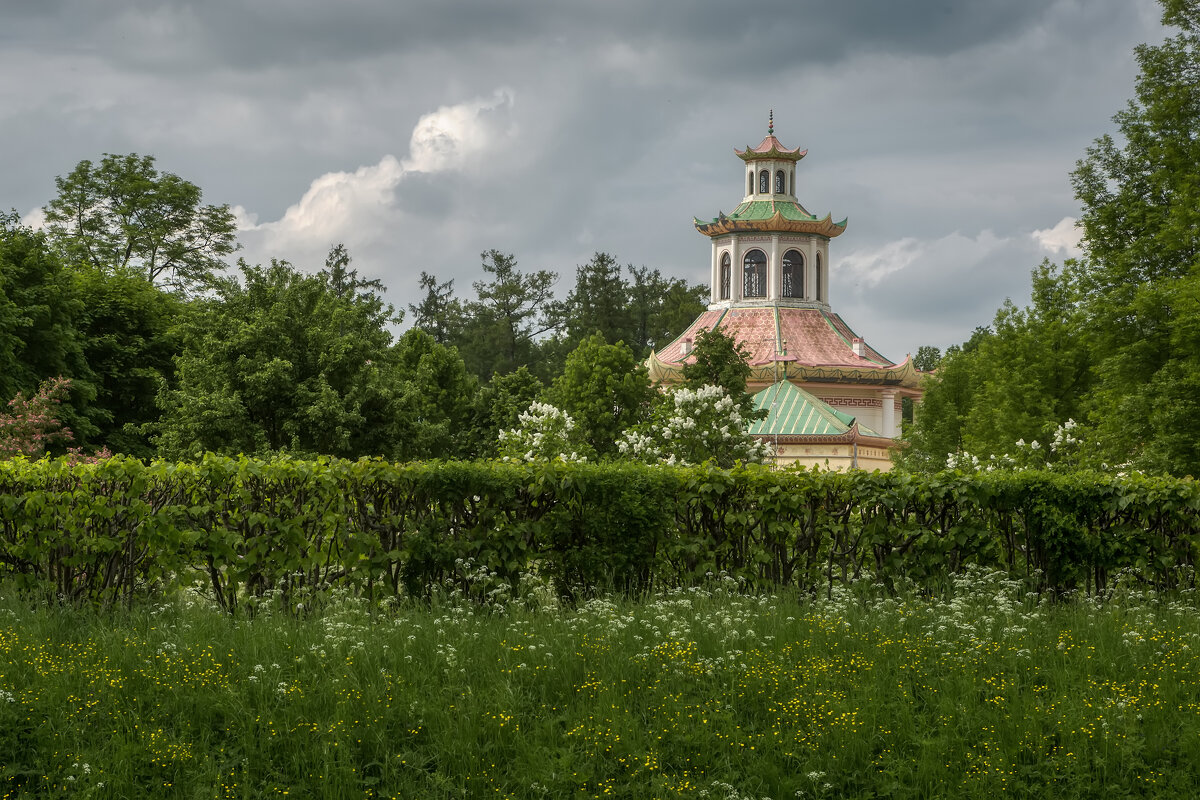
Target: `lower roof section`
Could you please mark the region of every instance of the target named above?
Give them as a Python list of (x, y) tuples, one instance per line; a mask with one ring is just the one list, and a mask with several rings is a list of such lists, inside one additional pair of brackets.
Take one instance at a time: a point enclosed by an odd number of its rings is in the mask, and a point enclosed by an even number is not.
[(652, 353), (647, 362), (651, 379), (656, 382), (673, 383), (681, 381), (683, 365), (693, 358), (684, 348), (694, 342), (702, 330), (718, 329), (742, 345), (748, 355), (752, 382), (772, 382), (784, 378), (799, 382), (844, 383), (919, 389), (921, 374), (907, 358), (900, 364), (895, 364), (867, 344), (861, 343), (861, 351), (855, 352), (855, 341), (859, 339), (840, 316), (823, 308), (763, 305), (710, 310), (701, 314), (681, 336), (658, 352)]
[(837, 410), (789, 381), (781, 380), (761, 390), (754, 395), (754, 409), (767, 412), (765, 418), (753, 422), (748, 431), (753, 436), (791, 442), (802, 441), (825, 442), (856, 442), (889, 448), (894, 444), (892, 440), (857, 422), (855, 417)]

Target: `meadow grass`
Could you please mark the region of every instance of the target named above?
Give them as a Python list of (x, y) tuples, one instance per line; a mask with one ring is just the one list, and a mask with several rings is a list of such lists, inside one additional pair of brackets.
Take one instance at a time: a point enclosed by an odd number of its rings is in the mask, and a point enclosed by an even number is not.
[(824, 797), (1187, 797), (1200, 783), (1200, 602), (1187, 592), (1165, 601), (1129, 594), (1104, 601), (1040, 602), (1000, 576), (975, 571), (959, 578), (951, 591), (931, 600), (914, 591), (892, 599), (865, 582), (826, 598), (744, 594), (728, 579), (635, 601), (601, 597), (564, 608), (544, 586), (481, 606), (455, 596), (384, 609), (344, 596), (300, 619), (260, 612), (254, 619), (229, 619), (199, 596), (187, 595), (131, 611), (104, 614), (0, 600), (0, 797), (327, 797), (708, 798), (734, 800)]

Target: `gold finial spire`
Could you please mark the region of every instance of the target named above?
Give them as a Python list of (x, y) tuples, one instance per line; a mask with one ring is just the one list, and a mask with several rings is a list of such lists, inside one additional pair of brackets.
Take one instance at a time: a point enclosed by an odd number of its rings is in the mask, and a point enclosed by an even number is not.
[(769, 112), (769, 118), (768, 135), (773, 137), (773, 108)]

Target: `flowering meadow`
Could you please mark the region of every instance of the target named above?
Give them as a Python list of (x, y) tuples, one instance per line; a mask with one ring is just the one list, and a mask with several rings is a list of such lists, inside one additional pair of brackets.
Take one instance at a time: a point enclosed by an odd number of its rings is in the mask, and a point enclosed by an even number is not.
[(321, 797), (706, 798), (732, 800), (831, 797), (1181, 797), (1200, 785), (1200, 600), (1187, 589), (1150, 598), (1120, 585), (1103, 601), (1083, 597), (1040, 600), (999, 574), (972, 568), (936, 598), (911, 589), (890, 595), (868, 580), (836, 587), (830, 598), (748, 593), (727, 575), (636, 601), (602, 596), (563, 605), (547, 583), (528, 575), (517, 597), (497, 590), (481, 603), (449, 589), (426, 602), (371, 603), (347, 592), (295, 617), (274, 612), (233, 618), (193, 592), (107, 614), (0, 598), (0, 797)]

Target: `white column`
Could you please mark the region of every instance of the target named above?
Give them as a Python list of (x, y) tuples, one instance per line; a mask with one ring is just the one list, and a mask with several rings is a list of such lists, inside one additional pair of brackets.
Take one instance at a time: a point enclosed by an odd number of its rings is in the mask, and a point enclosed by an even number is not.
[(711, 239), (712, 249), (711, 271), (710, 294), (710, 302), (715, 303), (719, 301), (720, 285), (720, 268), (718, 254), (718, 248), (716, 239)]
[(731, 283), (730, 300), (739, 302), (742, 298), (743, 284), (743, 268), (741, 246), (737, 234), (732, 234), (730, 242), (731, 268)]
[(781, 297), (781, 263), (780, 240), (779, 234), (772, 234), (769, 260), (768, 265), (768, 287), (767, 296), (769, 300), (776, 301)]
[(803, 250), (805, 256), (804, 275), (805, 279), (804, 292), (804, 300), (810, 300), (814, 299), (815, 285), (814, 279), (815, 269), (815, 252), (813, 239), (810, 237), (805, 244)]
[(894, 404), (896, 392), (892, 389), (884, 389), (881, 395), (882, 405), (882, 426), (883, 430), (880, 431), (884, 436), (893, 438), (897, 435), (895, 419), (895, 411)]

